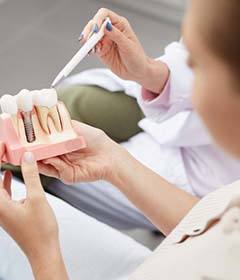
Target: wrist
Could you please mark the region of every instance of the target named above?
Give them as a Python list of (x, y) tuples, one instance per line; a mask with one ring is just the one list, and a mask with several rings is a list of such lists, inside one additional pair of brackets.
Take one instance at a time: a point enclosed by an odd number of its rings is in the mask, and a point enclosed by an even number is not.
[(156, 60), (151, 58), (148, 58), (146, 63), (145, 70), (143, 77), (137, 82), (140, 84), (146, 89), (154, 93), (160, 94), (163, 90), (169, 78), (169, 76), (170, 72), (168, 67), (165, 63), (160, 60)]
[(68, 279), (67, 274), (62, 256), (59, 242), (57, 240), (56, 242), (50, 245), (46, 246), (44, 245), (35, 252), (33, 254), (33, 252), (27, 255), (29, 262), (30, 262), (35, 279), (39, 280), (42, 279), (48, 280), (52, 279), (52, 275), (55, 275), (56, 279), (64, 279), (62, 280)]
[(135, 160), (132, 156), (125, 148), (120, 145), (119, 144), (115, 153), (114, 153), (110, 171), (108, 177), (105, 179), (108, 181), (113, 185), (120, 189), (121, 190), (126, 184), (127, 180), (131, 175), (134, 171), (134, 164)]

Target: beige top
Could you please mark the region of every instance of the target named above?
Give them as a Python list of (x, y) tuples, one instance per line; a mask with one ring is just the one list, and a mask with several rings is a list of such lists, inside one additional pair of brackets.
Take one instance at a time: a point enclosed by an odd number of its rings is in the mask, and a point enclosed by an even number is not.
[(165, 240), (155, 251), (137, 270), (130, 278), (130, 280), (174, 280), (178, 279), (191, 280), (235, 280), (240, 279), (240, 267), (239, 263), (240, 259), (240, 181), (220, 189), (210, 194), (201, 200), (188, 214)]

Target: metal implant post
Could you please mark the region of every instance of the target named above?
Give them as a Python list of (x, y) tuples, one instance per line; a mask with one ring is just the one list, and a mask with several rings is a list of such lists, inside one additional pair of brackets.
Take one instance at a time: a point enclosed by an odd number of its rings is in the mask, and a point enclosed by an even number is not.
[(32, 118), (32, 113), (31, 111), (29, 112), (21, 112), (21, 114), (23, 119), (25, 131), (26, 136), (27, 140), (27, 142), (31, 143), (35, 141), (36, 139), (36, 138), (33, 125)]
[(37, 139), (36, 138), (33, 125), (32, 116), (33, 105), (32, 96), (29, 90), (24, 89), (22, 90), (21, 90), (17, 96), (17, 103), (19, 110), (20, 110), (24, 125), (25, 133), (27, 141), (27, 142), (31, 143), (35, 141)]

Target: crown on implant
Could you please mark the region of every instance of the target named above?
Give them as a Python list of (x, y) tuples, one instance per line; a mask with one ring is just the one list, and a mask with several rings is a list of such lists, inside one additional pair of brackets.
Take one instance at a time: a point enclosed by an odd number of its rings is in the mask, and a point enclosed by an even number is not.
[(19, 109), (24, 112), (28, 112), (32, 111), (33, 107), (33, 104), (32, 95), (31, 95), (29, 90), (25, 89), (22, 89), (18, 94), (16, 98), (17, 98), (17, 104)]

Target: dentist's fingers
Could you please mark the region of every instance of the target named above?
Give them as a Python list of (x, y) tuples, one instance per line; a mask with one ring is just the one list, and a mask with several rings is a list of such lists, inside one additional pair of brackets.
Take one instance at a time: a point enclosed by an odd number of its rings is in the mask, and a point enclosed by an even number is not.
[(37, 164), (32, 153), (28, 152), (26, 152), (23, 157), (22, 161), (21, 170), (22, 168), (22, 173), (26, 187), (27, 191), (27, 197), (31, 199), (33, 197), (38, 197), (45, 196), (45, 194), (41, 183)]
[[(118, 47), (120, 49), (123, 51), (124, 50), (128, 50), (131, 42), (124, 34), (123, 32), (119, 31), (116, 27), (112, 25), (111, 27), (105, 29), (105, 34), (106, 34), (108, 39), (112, 40)], [(102, 49), (102, 51), (104, 47), (104, 43)]]
[(93, 18), (93, 25), (97, 25), (99, 29), (102, 25), (102, 24), (107, 17), (109, 17), (113, 25), (114, 25), (122, 21), (123, 17), (122, 17), (119, 15), (110, 10), (105, 8), (100, 8)]
[(92, 29), (93, 24), (93, 20), (90, 20), (83, 30), (80, 36), (80, 38), (81, 38), (83, 42), (87, 41), (87, 39), (88, 39), (91, 32), (93, 28)]
[(11, 193), (12, 195), (11, 188), (12, 176), (12, 172), (10, 171), (6, 171), (4, 172), (3, 187), (7, 192), (10, 198), (11, 198)]
[(130, 33), (131, 29), (129, 25), (127, 20), (123, 17), (119, 15), (108, 9), (102, 8), (98, 10), (98, 11), (95, 15), (92, 20), (89, 21), (89, 22), (84, 29), (80, 37), (79, 38), (84, 41), (88, 40), (92, 33), (97, 33), (101, 27), (104, 21), (107, 17), (109, 17), (111, 21), (111, 25), (110, 23), (107, 24), (106, 29), (110, 30), (112, 25), (119, 29), (121, 31), (122, 31), (127, 28)]

